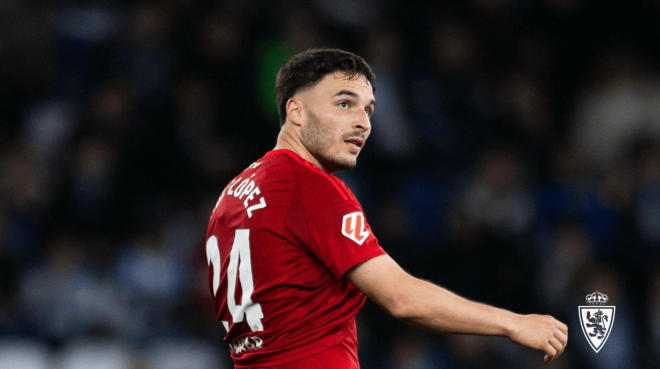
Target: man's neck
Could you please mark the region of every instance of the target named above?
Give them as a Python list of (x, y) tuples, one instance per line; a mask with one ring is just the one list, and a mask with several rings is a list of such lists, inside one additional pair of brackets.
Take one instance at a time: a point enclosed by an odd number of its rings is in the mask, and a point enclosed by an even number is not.
[(302, 143), (299, 136), (291, 127), (283, 127), (280, 132), (277, 139), (276, 145), (273, 150), (277, 150), (286, 149), (290, 150), (296, 153), (306, 160), (312, 163), (322, 170), (326, 170), (321, 164), (307, 149)]

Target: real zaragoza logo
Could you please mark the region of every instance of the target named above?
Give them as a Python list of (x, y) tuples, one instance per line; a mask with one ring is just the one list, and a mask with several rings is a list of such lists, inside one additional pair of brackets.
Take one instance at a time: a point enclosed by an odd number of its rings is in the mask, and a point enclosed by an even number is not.
[(579, 306), (580, 321), (582, 329), (587, 340), (596, 353), (603, 347), (611, 332), (615, 315), (615, 306), (604, 306), (608, 301), (608, 296), (597, 291), (586, 296), (586, 302), (591, 306)]

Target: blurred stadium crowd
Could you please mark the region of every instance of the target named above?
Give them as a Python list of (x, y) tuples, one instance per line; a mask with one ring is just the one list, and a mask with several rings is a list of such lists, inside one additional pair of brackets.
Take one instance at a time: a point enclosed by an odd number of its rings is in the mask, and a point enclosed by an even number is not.
[[(337, 173), (356, 193), (382, 246), (407, 270), (470, 298), (520, 312), (551, 314), (570, 325), (571, 338), (562, 358), (544, 366), (541, 353), (520, 348), (504, 339), (430, 334), (399, 323), (369, 302), (358, 317), (362, 368), (653, 368), (660, 356), (660, 1), (603, 2), (584, 0), (482, 0), (435, 2), (387, 0), (227, 1), (185, 0), (141, 1), (115, 0), (0, 0), (0, 368), (230, 368), (223, 327), (213, 319), (203, 244), (209, 215), (225, 183), (274, 145), (278, 129), (273, 78), (279, 66), (293, 54), (311, 47), (340, 47), (362, 55), (373, 67), (378, 79), (373, 134), (355, 169)], [(610, 338), (597, 355), (582, 336), (577, 309), (594, 290), (608, 294), (617, 311)]]

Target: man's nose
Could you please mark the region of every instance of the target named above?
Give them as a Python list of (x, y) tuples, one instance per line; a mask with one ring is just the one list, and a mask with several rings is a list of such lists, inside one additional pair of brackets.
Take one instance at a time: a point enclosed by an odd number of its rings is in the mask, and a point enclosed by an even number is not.
[(365, 132), (370, 130), (371, 128), (370, 119), (369, 114), (365, 111), (364, 113), (360, 114), (359, 115), (354, 124), (355, 128)]

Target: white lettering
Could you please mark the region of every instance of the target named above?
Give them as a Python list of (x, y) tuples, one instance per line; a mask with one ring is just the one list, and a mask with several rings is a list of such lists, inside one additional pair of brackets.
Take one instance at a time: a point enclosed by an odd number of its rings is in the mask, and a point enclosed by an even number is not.
[(248, 169), (251, 168), (253, 169), (261, 165), (263, 163), (255, 162), (251, 164), (248, 168)]
[(245, 200), (244, 203), (244, 205), (247, 209), (248, 205), (248, 201), (252, 201), (253, 200), (255, 195), (259, 195), (260, 194), (260, 190), (259, 187), (256, 187), (248, 196)]
[(243, 197), (248, 194), (254, 189), (255, 185), (254, 181), (250, 181), (244, 188), (238, 197), (239, 201)]
[(239, 178), (231, 182), (230, 186), (229, 186), (227, 194), (229, 195), (233, 195), (233, 186), (241, 180), (240, 176)]
[[(255, 197), (261, 194), (261, 191), (254, 181), (249, 178), (243, 179), (240, 177), (231, 182), (225, 191), (227, 195), (233, 196), (241, 201), (245, 197), (243, 204), (247, 211), (248, 217), (251, 218), (254, 211), (265, 208), (266, 206), (266, 200), (262, 197), (258, 199), (259, 202), (251, 206), (250, 203), (255, 200)], [(222, 193), (216, 204), (216, 209), (224, 196), (225, 192)]]
[(247, 208), (247, 213), (249, 218), (251, 218), (252, 214), (252, 212), (258, 210), (258, 209), (262, 209), (266, 207), (266, 203), (264, 197), (260, 197), (259, 200), (260, 202)]
[(243, 189), (247, 184), (249, 181), (249, 179), (244, 179), (233, 192), (233, 196), (238, 198), (238, 197)]

